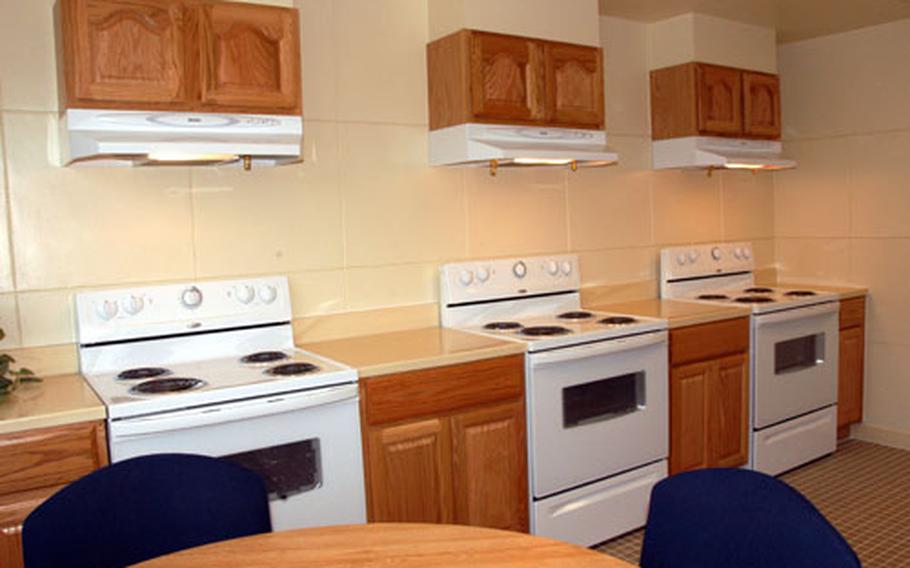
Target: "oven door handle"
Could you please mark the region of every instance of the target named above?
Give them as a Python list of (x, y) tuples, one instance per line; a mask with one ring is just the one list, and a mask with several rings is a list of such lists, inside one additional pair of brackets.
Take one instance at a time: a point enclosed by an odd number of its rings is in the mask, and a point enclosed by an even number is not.
[(826, 303), (769, 314), (758, 314), (755, 318), (755, 323), (756, 327), (762, 327), (768, 325), (832, 313), (837, 313), (839, 310), (839, 302), (829, 302)]
[(358, 392), (356, 383), (293, 393), (278, 394), (240, 402), (210, 405), (205, 407), (169, 413), (159, 414), (138, 418), (115, 421), (111, 426), (111, 437), (119, 439), (143, 436), (182, 430), (278, 414), (320, 406), (357, 398)]
[(532, 366), (546, 365), (598, 356), (645, 347), (667, 342), (669, 334), (665, 331), (654, 333), (648, 333), (598, 342), (587, 345), (562, 349), (558, 349), (541, 353), (531, 353), (530, 358)]

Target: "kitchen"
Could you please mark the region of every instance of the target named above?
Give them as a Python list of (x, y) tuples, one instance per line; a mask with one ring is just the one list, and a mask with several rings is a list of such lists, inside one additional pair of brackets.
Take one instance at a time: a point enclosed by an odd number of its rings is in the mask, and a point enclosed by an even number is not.
[[(63, 169), (56, 162), (57, 83), (51, 2), (8, 2), (4, 6), (0, 93), (5, 198), (0, 205), (0, 276), (0, 320), (7, 335), (0, 348), (45, 378), (77, 371), (74, 292), (202, 280), (288, 274), (295, 340), (300, 343), (435, 326), (439, 323), (439, 266), (450, 261), (578, 253), (584, 306), (658, 297), (659, 249), (692, 243), (751, 241), (759, 280), (869, 286), (864, 419), (853, 435), (869, 441), (907, 448), (907, 372), (899, 352), (906, 343), (899, 290), (907, 240), (905, 196), (899, 191), (908, 112), (900, 63), (907, 51), (906, 20), (842, 34), (777, 45), (772, 28), (703, 15), (636, 21), (637, 14), (600, 15), (596, 1), (579, 1), (567, 12), (560, 2), (535, 1), (533, 10), (504, 1), (497, 10), (477, 2), (353, 1), (300, 2), (304, 164), (244, 171), (211, 168)], [(464, 26), (603, 47), (607, 142), (620, 158), (617, 166), (572, 172), (565, 168), (503, 169), (494, 177), (484, 168), (428, 168), (426, 43)], [(785, 151), (799, 165), (794, 171), (769, 172), (652, 171), (648, 71), (684, 60), (680, 58), (781, 74)], [(681, 35), (684, 49), (660, 44)]]

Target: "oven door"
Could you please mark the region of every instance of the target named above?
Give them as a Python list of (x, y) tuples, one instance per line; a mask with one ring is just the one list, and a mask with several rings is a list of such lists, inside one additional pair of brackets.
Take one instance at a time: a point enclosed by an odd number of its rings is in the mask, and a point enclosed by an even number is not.
[(755, 315), (754, 320), (754, 408), (753, 412), (755, 429), (759, 429), (837, 403), (838, 347), (838, 303), (832, 302), (787, 311)]
[(221, 457), (257, 471), (264, 479), (269, 495), (272, 523), (275, 530), (344, 523), (361, 523), (366, 521), (357, 384), (347, 384), (338, 386), (279, 394), (139, 417), (114, 420), (108, 424), (111, 461), (116, 462), (138, 456), (159, 453), (190, 453)]
[(539, 498), (664, 458), (668, 452), (668, 348), (667, 333), (662, 331), (544, 352), (529, 354), (528, 377), (531, 471), (533, 496)]

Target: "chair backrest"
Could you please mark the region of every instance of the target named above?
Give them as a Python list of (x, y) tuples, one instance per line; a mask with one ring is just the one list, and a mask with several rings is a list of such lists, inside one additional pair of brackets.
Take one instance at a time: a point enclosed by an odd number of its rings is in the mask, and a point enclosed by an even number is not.
[(762, 473), (737, 469), (708, 469), (679, 474), (661, 481), (653, 488), (640, 564), (644, 568), (756, 568), (763, 567), (786, 568), (860, 568), (860, 563), (855, 553), (843, 537), (805, 497), (785, 483)]
[(98, 470), (74, 482), (52, 496), (28, 516), (23, 526), (23, 545), (26, 568), (64, 567), (71, 568), (100, 568), (124, 566), (176, 551), (212, 542), (271, 531), (266, 489), (261, 478), (251, 471), (235, 464), (209, 457), (184, 454), (157, 454), (129, 459)]

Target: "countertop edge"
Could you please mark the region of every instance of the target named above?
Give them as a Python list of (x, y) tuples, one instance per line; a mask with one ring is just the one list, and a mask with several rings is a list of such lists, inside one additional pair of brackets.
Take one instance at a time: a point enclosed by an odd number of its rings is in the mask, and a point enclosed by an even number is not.
[(397, 362), (384, 363), (357, 368), (358, 375), (361, 379), (379, 376), (453, 365), (468, 363), (512, 355), (525, 354), (525, 348), (522, 344), (510, 345), (506, 345), (490, 348), (480, 349), (467, 353), (430, 357)]

